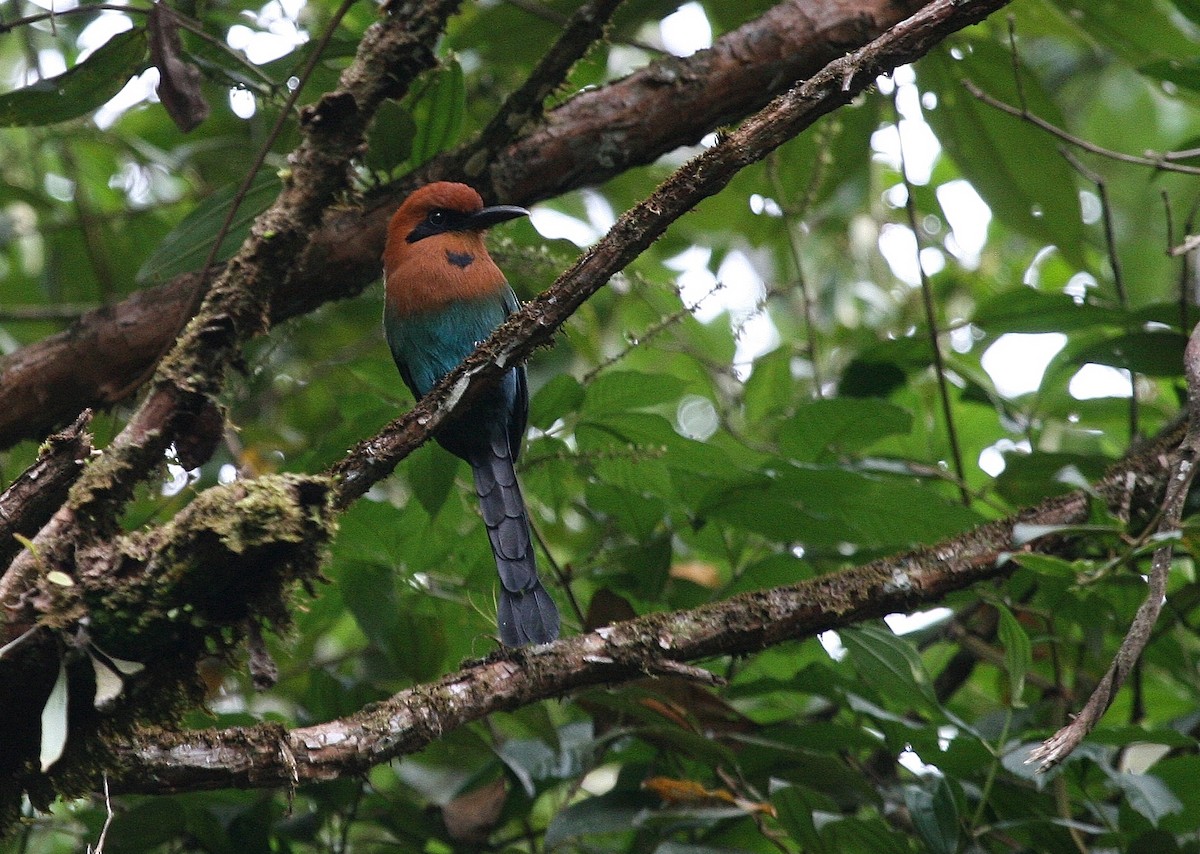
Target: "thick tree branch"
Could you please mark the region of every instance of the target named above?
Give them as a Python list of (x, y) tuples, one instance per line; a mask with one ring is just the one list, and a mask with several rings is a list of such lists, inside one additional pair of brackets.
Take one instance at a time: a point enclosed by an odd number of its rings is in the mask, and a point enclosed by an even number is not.
[[(1014, 571), (1022, 553), (1063, 553), (1065, 540), (1052, 534), (1021, 545), (1023, 526), (1073, 526), (1089, 520), (1091, 497), (1082, 491), (1050, 499), (1009, 519), (987, 524), (940, 544), (789, 586), (745, 594), (690, 611), (651, 615), (538, 648), (500, 653), (432, 683), (411, 688), (342, 720), (286, 731), (272, 724), (226, 731), (150, 732), (116, 746), (117, 766), (110, 772), (115, 788), (123, 792), (164, 793), (228, 787), (288, 786), (337, 778), (418, 750), (455, 728), (497, 711), (511, 710), (538, 700), (565, 696), (582, 687), (628, 681), (656, 671), (662, 662), (680, 662), (745, 653), (937, 601), (948, 593)], [(1093, 490), (1113, 513), (1122, 508), (1154, 509), (1170, 475), (1170, 450), (1178, 444), (1181, 428), (1175, 428), (1112, 470)]]
[[(17, 537), (33, 537), (66, 499), (68, 492), (92, 452), (91, 437), (86, 431), (93, 413), (85, 409), (71, 426), (49, 437), (41, 449), (38, 458), (0, 494), (0, 566), (6, 566), (22, 547)], [(0, 645), (7, 639), (1, 634)]]
[[(549, 113), (540, 128), (496, 153), (486, 173), (470, 177), (487, 198), (524, 205), (614, 176), (630, 166), (648, 163), (681, 144), (692, 144), (724, 123), (736, 121), (851, 48), (863, 45), (926, 3), (922, 0), (788, 0), (761, 17), (718, 39), (713, 48), (682, 59), (666, 58), (621, 81), (577, 96)], [(166, 284), (138, 292), (119, 303), (88, 313), (69, 329), (0, 359), (0, 448), (24, 439), (38, 439), (75, 417), (81, 407), (106, 408), (126, 399), (145, 381), (184, 320), (200, 276), (187, 273)], [(277, 280), (270, 305), (273, 321), (305, 313), (328, 301), (355, 296), (378, 277), (387, 220), (401, 199), (418, 184), (441, 177), (463, 178), (473, 148), (439, 157), (415, 174), (375, 193), (359, 207), (328, 210), (287, 287)]]

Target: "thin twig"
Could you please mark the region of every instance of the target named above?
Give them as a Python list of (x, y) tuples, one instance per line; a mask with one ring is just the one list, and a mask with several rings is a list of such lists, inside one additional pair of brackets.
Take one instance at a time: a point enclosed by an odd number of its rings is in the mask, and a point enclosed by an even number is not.
[(971, 95), (987, 105), (1028, 122), (1040, 128), (1073, 146), (1116, 161), (1149, 167), (1161, 170), (1193, 175), (1200, 175), (1200, 167), (1187, 166), (1171, 162), (1169, 158), (1170, 153), (1150, 153), (1154, 156), (1142, 156), (1129, 154), (1106, 148), (1074, 135), (1042, 118), (1026, 109), (1015, 107), (989, 94), (969, 79), (962, 79), (962, 85)]
[(507, 144), (522, 128), (542, 115), (545, 99), (564, 82), (571, 69), (603, 35), (605, 27), (622, 0), (592, 0), (578, 8), (564, 23), (562, 34), (540, 61), (522, 85), (507, 98), (466, 153), (467, 173), (472, 174), (472, 161), (478, 160), (478, 168), (481, 172), (490, 159), (487, 155)]
[(105, 773), (103, 777), (103, 788), (106, 816), (95, 848), (88, 847), (89, 854), (103, 854), (107, 833), (115, 816), (111, 801), (108, 775)]
[(180, 329), (187, 324), (200, 308), (207, 294), (210, 278), (216, 258), (240, 207), (296, 104), (308, 80), (341, 21), (356, 0), (343, 0), (325, 28), (301, 72), (297, 75), (298, 83), (290, 92), (267, 135), (260, 146), (237, 191), (232, 199), (225, 217), (213, 240), (208, 254), (200, 270), (200, 277), (192, 297), (192, 301), (180, 324)]
[[(1077, 716), (1030, 754), (1027, 763), (1037, 763), (1042, 771), (1057, 765), (1077, 747), (1096, 725), (1133, 669), (1152, 634), (1152, 630), (1163, 605), (1173, 554), (1173, 542), (1167, 539), (1154, 553), (1148, 578), (1147, 593), (1109, 669)], [(1185, 502), (1200, 453), (1200, 324), (1190, 336), (1185, 352), (1184, 368), (1188, 386), (1188, 427), (1172, 464), (1157, 534), (1163, 537), (1178, 533)]]
[(821, 128), (816, 141), (817, 155), (814, 160), (808, 184), (798, 203), (792, 204), (785, 199), (785, 189), (778, 171), (778, 152), (773, 152), (766, 162), (766, 174), (783, 212), (787, 242), (795, 270), (804, 321), (804, 349), (812, 371), (813, 398), (823, 399), (823, 385), (816, 344), (816, 296), (811, 293), (803, 264), (803, 254), (800, 239), (800, 229), (822, 183), (831, 160), (830, 146), (834, 135), (830, 130), (831, 123)]
[(5, 34), (17, 28), (49, 20), (53, 23), (56, 18), (73, 14), (90, 13), (98, 11), (110, 11), (125, 14), (148, 14), (150, 10), (146, 8), (105, 3), (95, 3), (57, 10), (53, 10), (16, 19), (10, 22), (0, 22), (0, 35)]
[(60, 303), (52, 305), (17, 305), (0, 308), (0, 322), (31, 322), (54, 321), (73, 321), (97, 307), (96, 303)]
[(908, 176), (900, 125), (901, 118), (898, 103), (899, 87), (896, 87), (893, 102), (900, 163), (899, 170), (906, 193), (905, 209), (916, 248), (916, 260), (920, 281), (923, 307), (932, 350), (940, 404), (947, 431), (954, 471), (959, 484), (960, 497), (964, 506), (970, 507), (971, 495), (966, 483), (965, 470), (950, 399), (946, 367), (942, 352), (931, 284), (921, 258), (921, 233), (916, 214), (914, 187)]
[[(1129, 302), (1116, 243), (1111, 207), (1106, 184), (1103, 176), (1091, 169), (1065, 146), (1059, 146), (1059, 152), (1076, 171), (1096, 187), (1101, 206), (1101, 218), (1107, 254), (1112, 272), (1114, 287), (1120, 308), (1128, 316)], [(1131, 368), (1126, 368), (1131, 386), (1131, 393), (1129, 405), (1129, 441), (1135, 441), (1139, 434), (1139, 407), (1137, 391), (1137, 376)]]

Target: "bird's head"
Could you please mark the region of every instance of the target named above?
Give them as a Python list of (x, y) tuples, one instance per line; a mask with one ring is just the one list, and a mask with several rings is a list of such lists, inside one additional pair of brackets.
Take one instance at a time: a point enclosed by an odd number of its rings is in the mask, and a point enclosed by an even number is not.
[(439, 307), (440, 303), (486, 294), (504, 286), (504, 277), (488, 254), (481, 234), (492, 225), (529, 214), (524, 208), (507, 205), (485, 206), (479, 193), (463, 183), (436, 182), (419, 188), (407, 197), (390, 221), (384, 259), (389, 302), (407, 312)]

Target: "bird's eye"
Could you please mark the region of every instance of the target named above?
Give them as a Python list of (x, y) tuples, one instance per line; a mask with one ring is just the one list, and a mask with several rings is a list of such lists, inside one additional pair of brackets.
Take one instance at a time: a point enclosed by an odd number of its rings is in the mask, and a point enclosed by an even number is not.
[(435, 226), (442, 226), (446, 221), (446, 213), (442, 210), (433, 210), (428, 214), (427, 219), (428, 223)]

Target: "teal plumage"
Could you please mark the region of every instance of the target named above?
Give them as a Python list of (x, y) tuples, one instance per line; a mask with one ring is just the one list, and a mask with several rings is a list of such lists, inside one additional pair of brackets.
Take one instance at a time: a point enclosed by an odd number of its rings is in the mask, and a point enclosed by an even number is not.
[[(485, 208), (479, 195), (466, 185), (440, 182), (419, 189), (407, 199), (391, 220), (384, 258), (387, 292), (384, 319), (387, 341), (405, 383), (419, 399), (519, 307), (515, 296), (489, 254), (481, 234), (490, 225), (528, 213), (522, 209), (506, 206)], [(549, 642), (558, 636), (559, 620), (556, 606), (537, 576), (529, 523), (515, 468), (526, 423), (528, 394), (524, 366), (511, 368), (497, 385), (484, 391), (459, 418), (441, 428), (435, 437), (446, 449), (470, 463), (480, 506), (501, 581), (498, 611), (499, 636), (506, 646)]]

